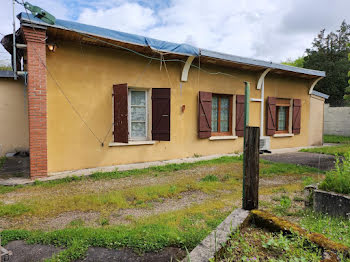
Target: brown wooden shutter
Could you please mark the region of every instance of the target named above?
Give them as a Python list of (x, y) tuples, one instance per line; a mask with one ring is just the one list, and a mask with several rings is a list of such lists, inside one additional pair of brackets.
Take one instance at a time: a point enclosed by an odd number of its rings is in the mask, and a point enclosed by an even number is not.
[(128, 143), (128, 88), (127, 84), (119, 84), (117, 85), (113, 85), (114, 103), (114, 142)]
[(235, 127), (236, 132), (236, 136), (241, 137), (245, 136), (244, 135), (244, 111), (245, 95), (236, 95), (236, 129)]
[(212, 104), (212, 93), (207, 92), (203, 92), (199, 91), (198, 102), (198, 137), (201, 138), (209, 138), (211, 135), (211, 124)]
[(152, 140), (163, 141), (170, 141), (170, 106), (171, 88), (153, 88), (152, 91)]
[(293, 134), (300, 134), (301, 124), (301, 100), (299, 99), (293, 99), (293, 107), (292, 124), (292, 130)]
[(274, 97), (268, 97), (267, 100), (267, 110), (266, 129), (266, 135), (271, 136), (275, 134), (276, 130), (276, 98)]

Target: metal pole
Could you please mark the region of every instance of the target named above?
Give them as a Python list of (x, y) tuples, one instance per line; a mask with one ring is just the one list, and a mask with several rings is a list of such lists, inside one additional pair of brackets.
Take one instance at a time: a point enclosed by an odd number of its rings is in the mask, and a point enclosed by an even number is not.
[(245, 195), (245, 180), (246, 172), (244, 164), (245, 162), (246, 152), (244, 151), (245, 147), (246, 139), (246, 126), (248, 126), (249, 122), (249, 110), (250, 92), (250, 83), (245, 81), (245, 95), (244, 114), (244, 130), (243, 149), (243, 181), (242, 200), (242, 208), (243, 206)]
[(13, 52), (12, 56), (13, 60), (13, 67), (14, 79), (17, 80), (17, 76), (16, 59), (16, 40), (15, 33), (16, 35), (15, 18), (15, 0), (11, 1), (13, 2)]

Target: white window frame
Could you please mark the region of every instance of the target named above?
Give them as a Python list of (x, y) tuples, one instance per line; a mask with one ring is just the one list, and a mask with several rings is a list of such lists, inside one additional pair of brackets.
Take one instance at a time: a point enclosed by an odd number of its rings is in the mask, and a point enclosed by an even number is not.
[[(149, 124), (148, 123), (149, 119), (148, 114), (149, 109), (147, 108), (149, 107), (148, 100), (148, 91), (150, 90), (138, 88), (128, 88), (128, 129), (129, 137), (128, 135), (129, 141), (144, 141), (148, 140), (148, 128)], [(131, 92), (134, 91), (141, 91), (145, 92), (145, 113), (146, 117), (145, 124), (145, 130), (146, 132), (145, 137), (131, 137)]]

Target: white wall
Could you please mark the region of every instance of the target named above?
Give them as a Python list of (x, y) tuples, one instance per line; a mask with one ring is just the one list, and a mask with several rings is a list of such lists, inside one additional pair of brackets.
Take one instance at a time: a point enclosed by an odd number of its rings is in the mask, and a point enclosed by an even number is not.
[(324, 133), (329, 135), (333, 135), (350, 136), (350, 107), (330, 107), (329, 104), (325, 104), (324, 117)]

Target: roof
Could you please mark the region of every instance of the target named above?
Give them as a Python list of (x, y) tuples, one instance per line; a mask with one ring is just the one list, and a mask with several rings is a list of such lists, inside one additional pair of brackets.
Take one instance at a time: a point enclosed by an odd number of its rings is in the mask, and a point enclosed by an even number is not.
[(329, 95), (323, 93), (313, 90), (312, 93), (312, 95), (318, 96), (322, 98), (327, 99), (329, 98)]
[(324, 71), (313, 70), (309, 69), (301, 68), (275, 63), (232, 55), (198, 48), (187, 44), (179, 44), (155, 39), (108, 29), (59, 19), (56, 19), (56, 23), (53, 25), (46, 23), (30, 14), (24, 13), (22, 12), (17, 16), (21, 23), (25, 22), (43, 26), (50, 28), (55, 28), (88, 35), (138, 46), (149, 47), (152, 49), (169, 53), (190, 56), (203, 56), (238, 65), (247, 65), (246, 69), (259, 70), (263, 70), (269, 68), (274, 69), (277, 73), (282, 71), (285, 72), (289, 72), (293, 75), (296, 74), (310, 78), (321, 77), (325, 77), (326, 75)]
[(12, 71), (4, 70), (0, 70), (0, 78), (14, 78), (14, 72)]

